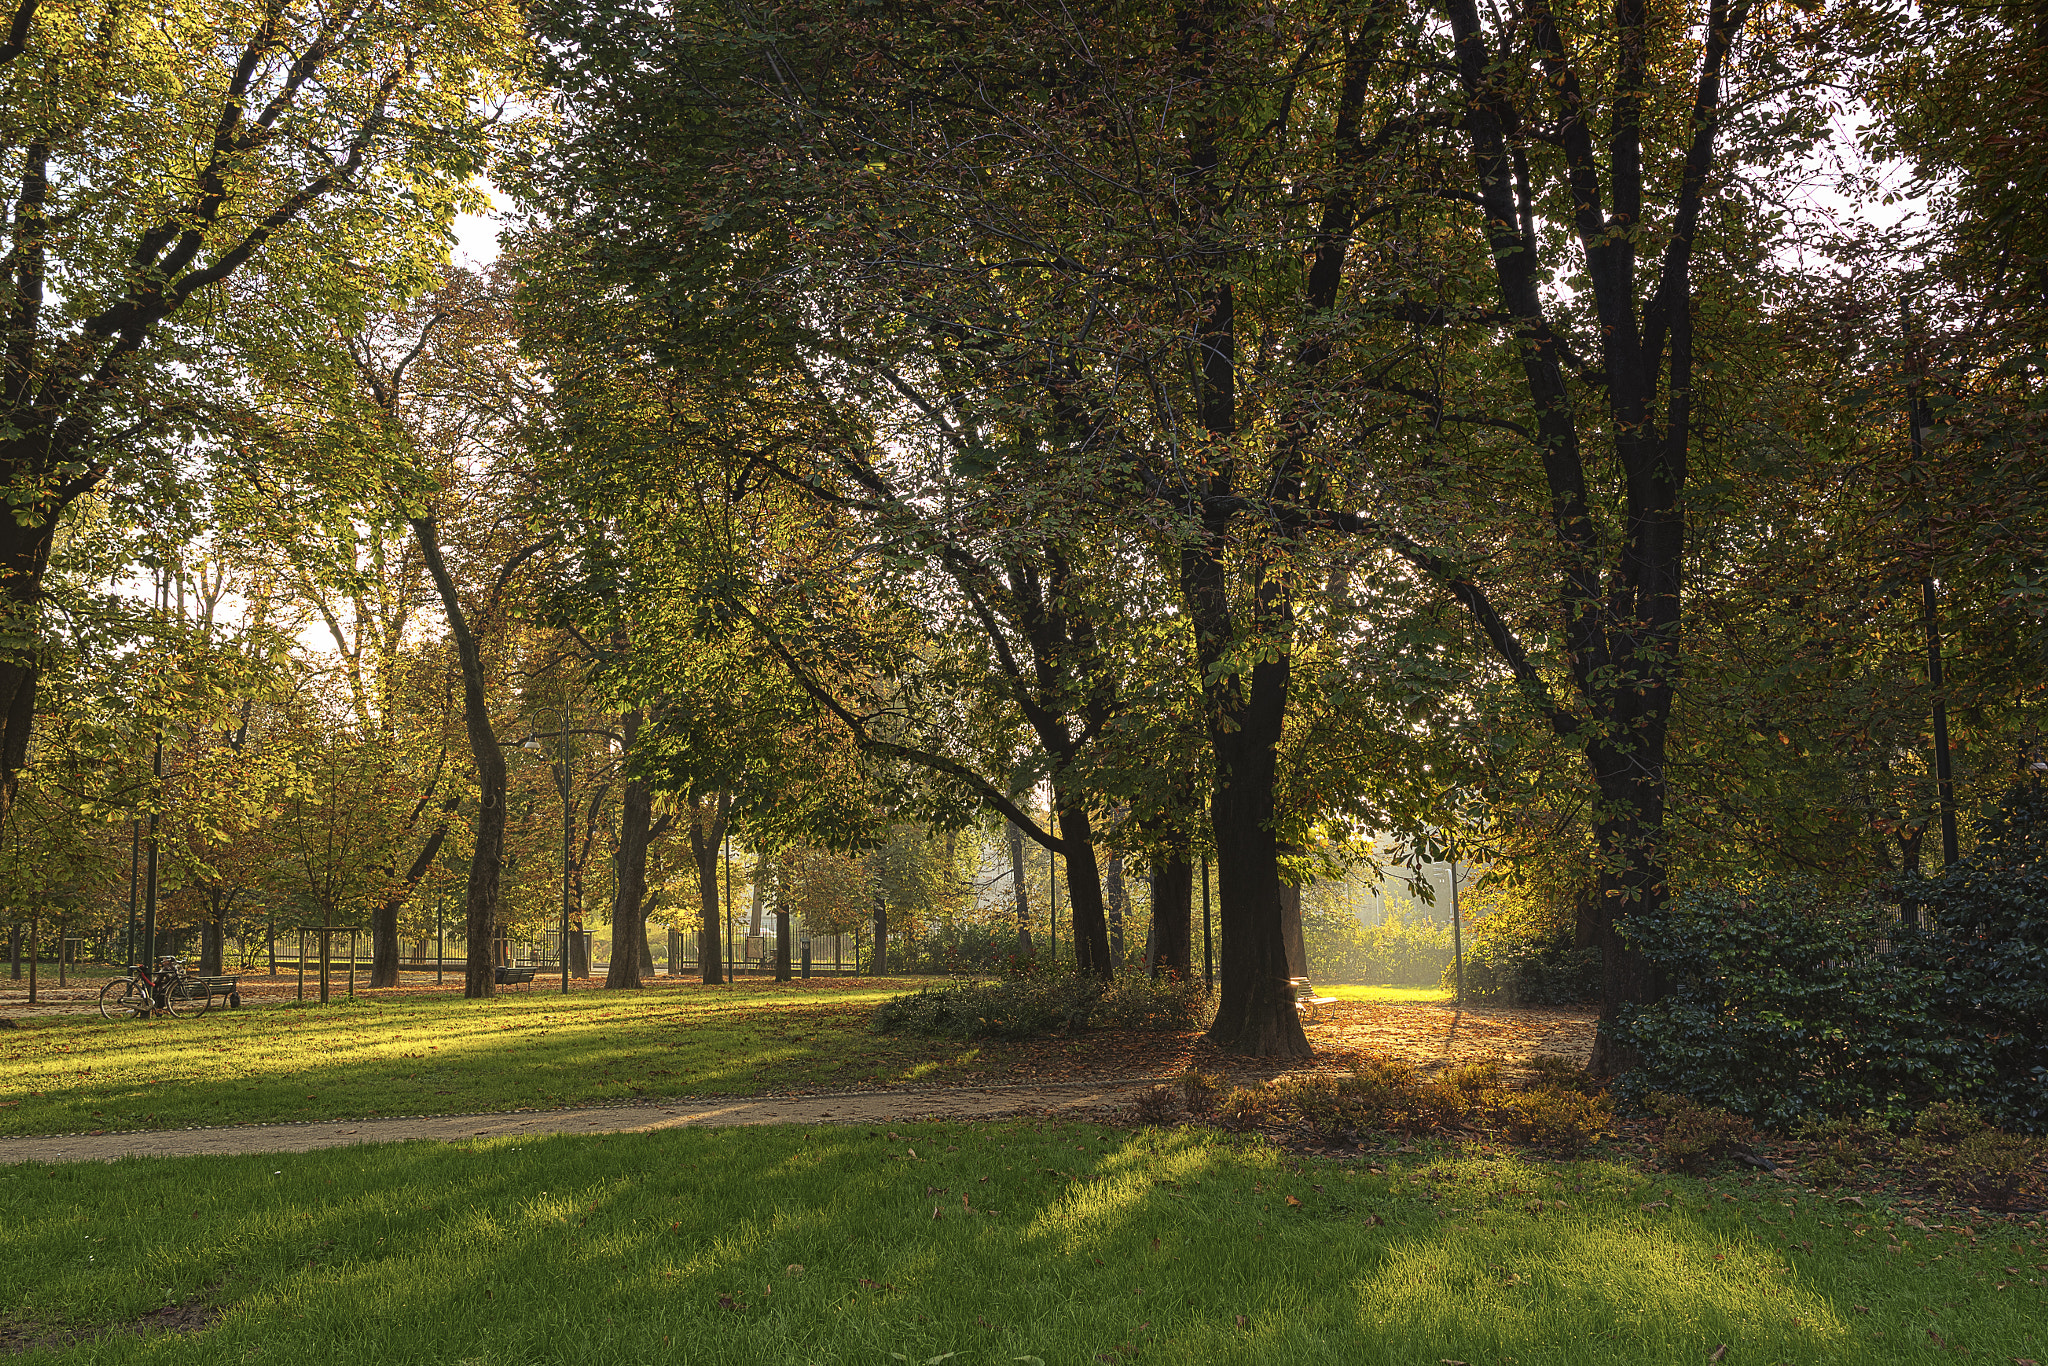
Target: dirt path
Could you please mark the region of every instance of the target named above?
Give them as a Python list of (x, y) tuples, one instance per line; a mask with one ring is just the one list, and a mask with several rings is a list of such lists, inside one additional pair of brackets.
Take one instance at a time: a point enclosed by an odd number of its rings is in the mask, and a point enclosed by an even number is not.
[(921, 1091), (659, 1103), (506, 1114), (358, 1120), (27, 1138), (0, 1138), (0, 1163), (112, 1161), (122, 1157), (304, 1152), (347, 1145), (429, 1139), (450, 1142), (486, 1137), (642, 1132), (681, 1127), (719, 1127), (768, 1124), (876, 1124), (925, 1120), (975, 1120), (1022, 1112), (1070, 1117), (1124, 1105), (1153, 1082), (1145, 1080), (939, 1089)]

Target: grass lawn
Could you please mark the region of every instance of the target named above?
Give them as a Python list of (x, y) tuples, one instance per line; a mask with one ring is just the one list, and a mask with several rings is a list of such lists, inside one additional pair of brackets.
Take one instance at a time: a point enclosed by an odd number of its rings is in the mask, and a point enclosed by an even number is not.
[(2041, 1228), (1999, 1222), (1919, 1232), (1884, 1209), (1837, 1206), (1768, 1178), (1655, 1179), (1603, 1162), (1565, 1164), (1450, 1150), (1337, 1164), (1203, 1131), (915, 1124), (894, 1130), (766, 1128), (370, 1147), (285, 1155), (0, 1168), (0, 1340), (128, 1326), (173, 1304), (217, 1306), (221, 1317), (197, 1337), (120, 1333), (23, 1358), (66, 1362), (429, 1363), (470, 1366), (668, 1362), (1094, 1365), (1099, 1362), (1504, 1364), (1703, 1363), (1724, 1343), (1728, 1366), (1821, 1362), (2005, 1361), (2048, 1356)]
[(1453, 993), (1443, 987), (1344, 985), (1325, 985), (1317, 984), (1317, 993), (1340, 1000), (1379, 1003), (1429, 1003), (1449, 1000)]
[(891, 1080), (966, 1080), (974, 1061), (963, 1044), (876, 1036), (867, 1026), (873, 1004), (914, 984), (870, 980), (663, 987), (636, 992), (509, 992), (481, 1002), (448, 995), (362, 997), (328, 1006), (268, 1003), (191, 1018), (107, 1023), (94, 1016), (56, 1016), (0, 1035), (0, 1065), (7, 1079), (0, 1103), (0, 1134), (35, 1134), (381, 1115), (476, 1112), (624, 1100), (640, 1095), (745, 1094)]

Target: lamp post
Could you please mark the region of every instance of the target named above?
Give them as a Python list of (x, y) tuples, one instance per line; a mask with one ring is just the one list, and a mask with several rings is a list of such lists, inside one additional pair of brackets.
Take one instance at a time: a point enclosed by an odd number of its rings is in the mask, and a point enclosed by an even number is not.
[(1462, 939), (1458, 895), (1458, 865), (1454, 836), (1448, 850), (1449, 858), (1450, 907), (1454, 942), (1455, 1005), (1462, 1010)]

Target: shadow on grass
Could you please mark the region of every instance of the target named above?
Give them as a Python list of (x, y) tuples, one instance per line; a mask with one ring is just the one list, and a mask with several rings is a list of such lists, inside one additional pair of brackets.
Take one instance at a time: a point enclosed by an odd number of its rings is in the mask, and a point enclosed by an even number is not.
[(318, 1154), (7, 1169), (0, 1186), (10, 1256), (0, 1290), (19, 1317), (115, 1325), (212, 1287), (224, 1319), (194, 1342), (108, 1338), (49, 1359), (149, 1363), (196, 1350), (227, 1361), (550, 1363), (681, 1361), (758, 1362), (1045, 1361), (1669, 1363), (1702, 1361), (1723, 1342), (1730, 1361), (1892, 1362), (1933, 1354), (1929, 1333), (1993, 1358), (2038, 1356), (2040, 1291), (1995, 1291), (1977, 1276), (2012, 1252), (1945, 1242), (1942, 1260), (1911, 1268), (1825, 1209), (1788, 1210), (1775, 1184), (1656, 1183), (1619, 1167), (1425, 1155), (1404, 1167), (1301, 1161), (1271, 1148), (1189, 1131), (1129, 1134), (1081, 1126), (911, 1126), (887, 1129), (749, 1129), (330, 1150)]

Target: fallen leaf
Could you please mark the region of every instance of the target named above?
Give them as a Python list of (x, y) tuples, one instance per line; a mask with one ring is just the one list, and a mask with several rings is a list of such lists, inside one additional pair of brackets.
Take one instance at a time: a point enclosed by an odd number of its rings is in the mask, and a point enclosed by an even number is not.
[(1725, 1343), (1716, 1347), (1709, 1357), (1709, 1362), (1719, 1362), (1725, 1358), (1728, 1349)]
[(786, 1273), (793, 1277), (800, 1276), (804, 1273), (804, 1267), (800, 1264), (788, 1264)]
[(719, 1307), (728, 1311), (738, 1312), (743, 1309), (742, 1305), (729, 1294), (721, 1293), (717, 1298), (717, 1303)]
[(1867, 1315), (1870, 1311), (1868, 1307), (1860, 1305), (1852, 1306), (1855, 1312)]
[(1651, 1202), (1640, 1205), (1641, 1210), (1646, 1211), (1661, 1209), (1667, 1209), (1669, 1205), (1664, 1202)]
[(1299, 1207), (1301, 1203), (1296, 1197), (1290, 1195), (1286, 1197), (1286, 1204), (1291, 1207)]
[(1247, 1327), (1247, 1321), (1246, 1316), (1240, 1314), (1235, 1316), (1235, 1323), (1237, 1327), (1242, 1328)]

